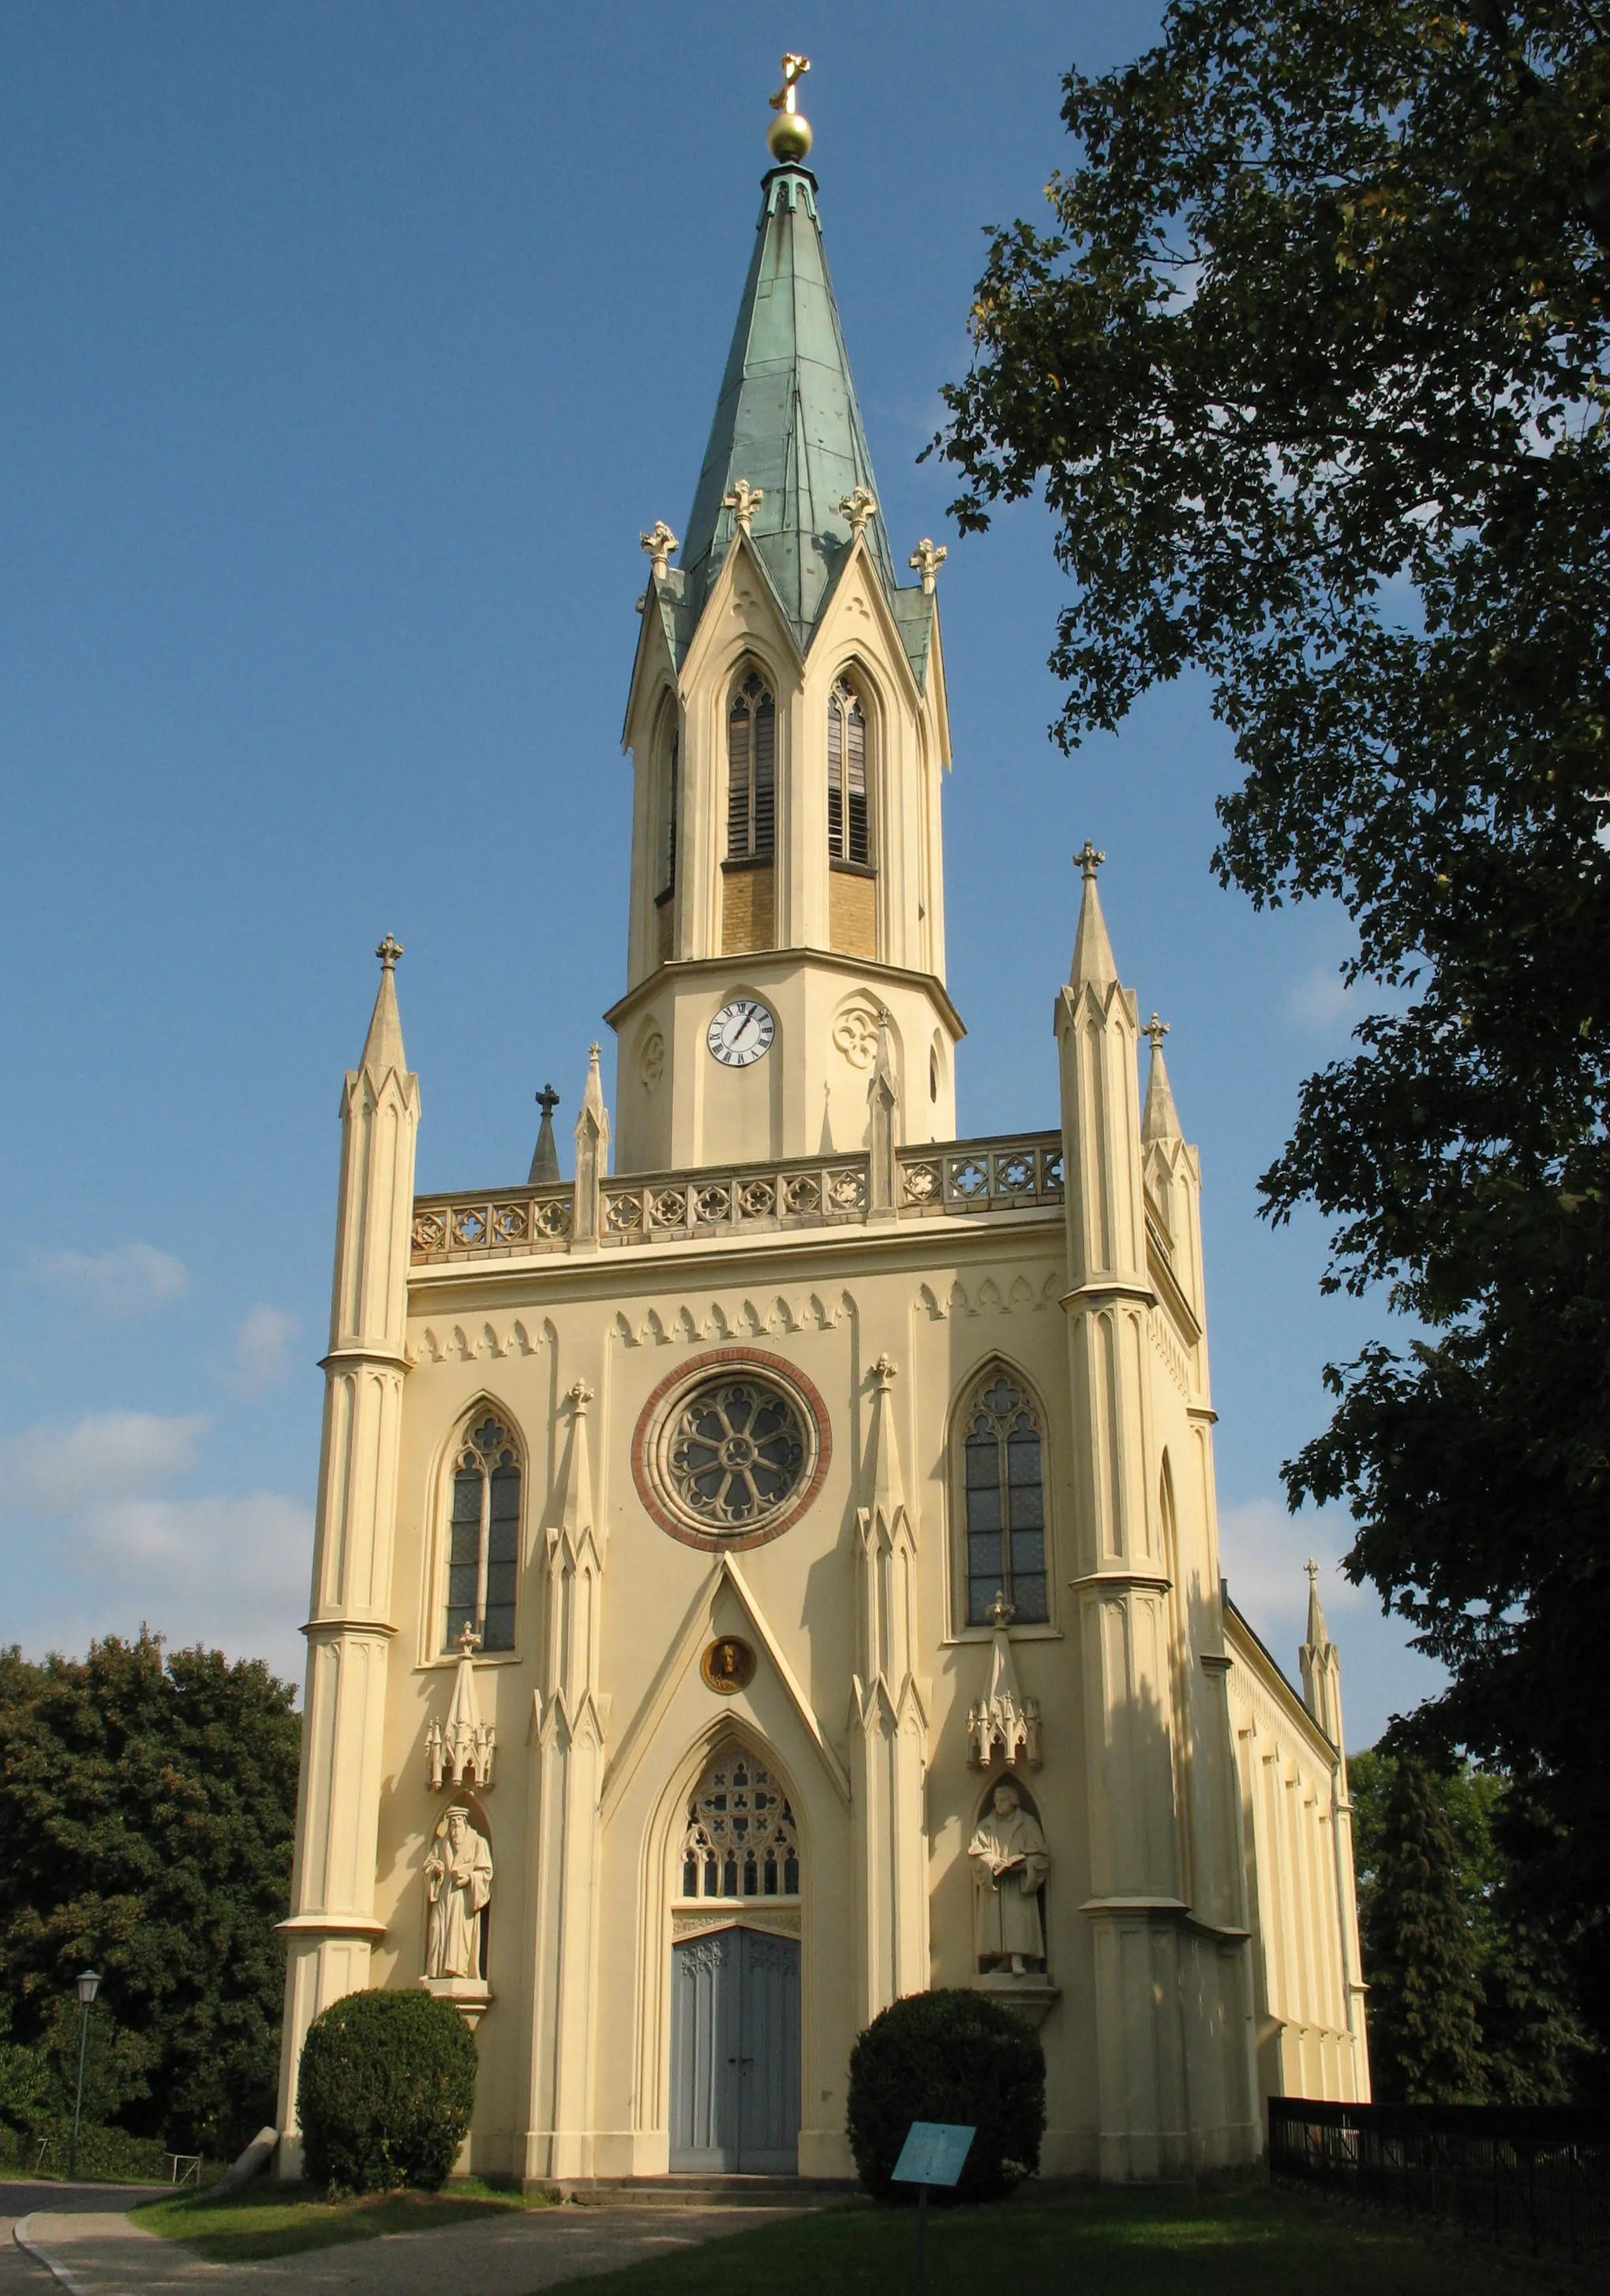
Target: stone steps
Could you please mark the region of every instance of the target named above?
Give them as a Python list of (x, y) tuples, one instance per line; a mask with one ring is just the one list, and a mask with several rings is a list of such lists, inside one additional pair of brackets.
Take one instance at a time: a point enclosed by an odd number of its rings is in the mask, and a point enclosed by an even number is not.
[(601, 2208), (644, 2207), (732, 2208), (812, 2207), (851, 2198), (857, 2188), (849, 2181), (769, 2175), (689, 2175), (561, 2181), (557, 2188), (565, 2201), (574, 2205)]

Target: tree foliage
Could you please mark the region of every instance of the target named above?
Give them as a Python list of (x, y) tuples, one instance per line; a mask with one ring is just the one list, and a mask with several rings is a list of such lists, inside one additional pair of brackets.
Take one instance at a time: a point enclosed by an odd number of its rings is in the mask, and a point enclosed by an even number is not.
[[(1452, 1878), (1477, 1991), (1483, 2095), (1490, 2103), (1518, 2106), (1565, 2104), (1573, 2098), (1586, 2047), (1557, 1942), (1528, 1909), (1505, 1822), (1508, 1787), (1503, 1777), (1465, 1764), (1450, 1773), (1426, 1773), (1425, 1791), (1442, 1810), (1454, 1849)], [(1371, 1751), (1350, 1759), (1349, 1774), (1365, 1980), (1375, 1987), (1375, 1954), (1395, 1952), (1379, 1902), (1381, 1882), (1393, 1841), (1391, 1810), (1401, 1765), (1391, 1753)], [(1395, 2062), (1390, 2016), (1384, 2024), (1371, 2010), (1371, 2062), (1382, 2095), (1403, 2095), (1411, 2070)]]
[(450, 2003), (418, 1990), (355, 1993), (335, 2002), (313, 2021), (304, 2041), (299, 2070), (298, 2104), (308, 2176), (314, 2183), (348, 2193), (385, 2192), (409, 2185), (434, 2191), (451, 2171), (472, 2117), (478, 2060), (474, 2040)]
[(139, 2134), (164, 2133), (186, 2150), (227, 2152), (273, 2115), (284, 1956), (274, 1927), (287, 1910), (300, 1738), (291, 1688), (257, 1662), (232, 1663), (201, 1648), (164, 1655), (154, 1636), (131, 1643), (108, 1637), (79, 1662), (57, 1657), (32, 1665), (12, 1648), (0, 1660), (0, 1988), (17, 2003), (15, 2044), (42, 2044), (53, 2096), (78, 2043), (75, 1973), (91, 1964), (103, 1974), (94, 2035), (97, 2107)]
[(1511, 1775), (1507, 1821), (1531, 1826), (1537, 1905), (1561, 1926), (1600, 2032), (1610, 2036), (1610, 1762), (1594, 1661), (1610, 1628), (1610, 443), (1605, 423), (1610, 221), (1610, 40), (1598, 0), (1443, 8), (1428, 0), (1175, 0), (1158, 46), (1122, 70), (1066, 78), (1064, 114), (1079, 158), (1048, 186), (1054, 227), (997, 230), (973, 309), (974, 368), (950, 390), (943, 451), (965, 473), (961, 525), (982, 527), (993, 503), (1044, 491), (1072, 588), (1051, 660), (1067, 688), (1061, 738), (1116, 725), (1143, 689), (1194, 664), (1205, 672), (1246, 778), (1220, 800), (1217, 871), (1261, 905), (1323, 895), (1343, 901), (1358, 931), (1353, 977), (1392, 991), (1356, 1031), (1357, 1052), (1306, 1080), (1292, 1138), (1260, 1185), (1269, 1217), (1313, 1202), (1332, 1222), (1331, 1288), (1384, 1285), (1416, 1335), (1329, 1370), (1332, 1423), (1285, 1471), (1292, 1501), (1346, 1499), (1358, 1525), (1347, 1567), (1401, 1611), (1452, 1680), (1416, 1726), (1428, 1751), (1464, 1745)]
[(914, 2120), (970, 2126), (975, 2131), (955, 2192), (941, 2197), (971, 2202), (1000, 2198), (1038, 2169), (1046, 2117), (1044, 2054), (1037, 2034), (1007, 2007), (967, 1988), (941, 1988), (897, 1999), (859, 2035), (850, 2054), (846, 2129), (862, 2185), (875, 2199), (914, 2201), (916, 2187), (891, 2184), (892, 2172)]
[(1387, 1800), (1383, 1841), (1362, 1913), (1364, 1954), (1371, 1988), (1369, 2008), (1372, 2088), (1384, 2102), (1422, 2104), (1483, 2103), (1489, 2089), (1478, 2016), (1483, 2001), (1474, 1938), (1460, 1899), (1458, 1851), (1444, 1804), (1423, 1763), (1412, 1757), (1397, 1763)]

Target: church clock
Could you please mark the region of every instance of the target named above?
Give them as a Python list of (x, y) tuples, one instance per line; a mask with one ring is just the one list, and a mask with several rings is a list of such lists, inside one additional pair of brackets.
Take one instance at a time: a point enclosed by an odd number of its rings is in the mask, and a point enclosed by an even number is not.
[(707, 1033), (707, 1044), (713, 1057), (723, 1065), (741, 1069), (757, 1062), (768, 1052), (776, 1034), (775, 1016), (765, 1004), (751, 997), (730, 1000), (711, 1020)]

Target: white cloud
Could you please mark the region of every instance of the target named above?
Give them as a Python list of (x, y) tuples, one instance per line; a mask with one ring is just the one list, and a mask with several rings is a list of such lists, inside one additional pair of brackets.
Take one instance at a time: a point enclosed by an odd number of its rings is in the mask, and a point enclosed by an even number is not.
[(1286, 1000), (1289, 1017), (1305, 1028), (1327, 1030), (1352, 1017), (1359, 1008), (1357, 995), (1343, 980), (1335, 966), (1316, 965), (1291, 986)]
[(70, 1427), (35, 1426), (0, 1444), (0, 1570), (7, 1593), (7, 1630), (35, 1655), (52, 1648), (81, 1652), (93, 1636), (135, 1634), (146, 1622), (174, 1647), (201, 1642), (238, 1657), (262, 1657), (276, 1673), (300, 1682), (305, 1660), (299, 1627), (306, 1614), (312, 1538), (311, 1509), (270, 1491), (177, 1496), (162, 1487), (193, 1469), (208, 1420), (200, 1416), (164, 1419), (136, 1412), (93, 1415)]
[(82, 1307), (98, 1318), (123, 1317), (161, 1305), (183, 1293), (187, 1287), (187, 1273), (183, 1261), (144, 1242), (136, 1241), (95, 1252), (70, 1250), (35, 1255), (29, 1271), (34, 1281), (70, 1303)]
[(262, 1302), (251, 1308), (236, 1336), (233, 1359), (226, 1375), (230, 1385), (243, 1395), (255, 1395), (284, 1381), (292, 1368), (291, 1344), (300, 1327), (296, 1316)]
[(75, 1524), (75, 1561), (138, 1596), (153, 1626), (160, 1626), (170, 1640), (226, 1639), (254, 1654), (267, 1654), (267, 1644), (300, 1648), (297, 1633), (308, 1600), (312, 1527), (310, 1511), (277, 1494), (253, 1492), (243, 1496), (211, 1495), (179, 1499), (157, 1496), (110, 1500), (86, 1509)]
[(122, 1497), (188, 1470), (194, 1463), (196, 1442), (209, 1423), (202, 1416), (165, 1418), (136, 1411), (89, 1414), (71, 1427), (36, 1425), (0, 1443), (0, 1513), (28, 1510), (52, 1518), (105, 1497)]
[(1321, 1564), (1318, 1585), (1328, 1624), (1371, 1600), (1368, 1590), (1354, 1587), (1339, 1570), (1340, 1557), (1352, 1543), (1349, 1520), (1334, 1513), (1307, 1511), (1294, 1517), (1275, 1499), (1261, 1498), (1220, 1509), (1220, 1567), (1235, 1604), (1285, 1664), (1295, 1665), (1295, 1649), (1305, 1631), (1309, 1583), (1303, 1563), (1311, 1556)]

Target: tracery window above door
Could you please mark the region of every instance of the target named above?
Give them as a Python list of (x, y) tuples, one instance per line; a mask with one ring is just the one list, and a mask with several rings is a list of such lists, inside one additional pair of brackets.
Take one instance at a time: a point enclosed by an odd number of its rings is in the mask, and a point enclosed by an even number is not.
[(830, 859), (867, 866), (871, 861), (866, 719), (861, 702), (850, 684), (842, 678), (834, 685), (828, 705), (828, 828)]
[(457, 1447), (452, 1480), (448, 1541), (447, 1602), (442, 1648), (453, 1650), (466, 1624), (479, 1636), (483, 1651), (505, 1651), (513, 1649), (521, 1505), (521, 1471), (518, 1450), (512, 1434), (489, 1412), (477, 1416)]
[(680, 1890), (685, 1899), (792, 1898), (800, 1896), (801, 1869), (797, 1826), (784, 1793), (767, 1768), (736, 1748), (717, 1759), (690, 1798), (682, 1848)]
[(728, 711), (728, 860), (770, 858), (774, 853), (776, 817), (776, 708), (774, 697), (758, 672), (752, 669), (734, 691)]
[(985, 1374), (962, 1418), (962, 1479), (966, 1548), (967, 1623), (984, 1625), (998, 1594), (1011, 1605), (1018, 1623), (1044, 1622), (1048, 1619), (1042, 1429), (1038, 1411), (1023, 1388), (998, 1364)]

